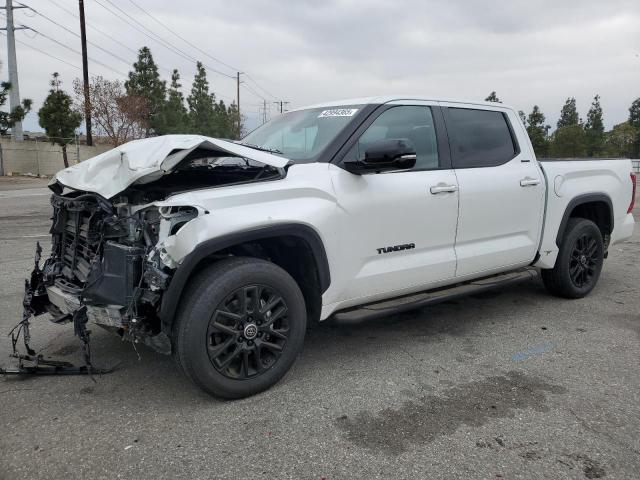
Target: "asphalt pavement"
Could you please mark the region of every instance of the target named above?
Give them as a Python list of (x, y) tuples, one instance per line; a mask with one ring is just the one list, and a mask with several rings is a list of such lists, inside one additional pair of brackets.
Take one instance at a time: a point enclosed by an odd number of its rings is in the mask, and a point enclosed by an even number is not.
[[(569, 301), (548, 296), (538, 280), (404, 314), (356, 325), (328, 324), (308, 332), (303, 353), (287, 376), (274, 388), (248, 399), (222, 402), (201, 392), (179, 373), (171, 358), (128, 343), (97, 327), (91, 328), (94, 362), (103, 365), (121, 364), (115, 372), (92, 380), (87, 377), (0, 378), (0, 479), (232, 479), (257, 478), (330, 479), (354, 478), (489, 479), (572, 478), (639, 479), (640, 471), (640, 230), (629, 242), (612, 247), (597, 288), (585, 299)], [(23, 281), (32, 268), (35, 241), (40, 241), (48, 254), (50, 206), (44, 180), (0, 178), (0, 332), (7, 332), (20, 319)], [(53, 325), (44, 316), (33, 321), (33, 345), (54, 357), (81, 363), (81, 351), (71, 326)], [(9, 337), (0, 336), (0, 365), (11, 365)]]

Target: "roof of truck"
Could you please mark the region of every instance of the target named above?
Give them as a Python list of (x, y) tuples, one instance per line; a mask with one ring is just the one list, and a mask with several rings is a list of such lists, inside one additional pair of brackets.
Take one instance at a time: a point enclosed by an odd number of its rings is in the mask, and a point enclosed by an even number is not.
[(349, 105), (382, 104), (394, 101), (410, 100), (427, 101), (434, 101), (441, 102), (498, 107), (513, 109), (511, 106), (501, 103), (471, 100), (445, 98), (421, 95), (386, 95), (384, 96), (375, 96), (356, 98), (343, 99), (339, 100), (324, 102), (293, 109), (292, 110), (298, 110), (314, 108), (331, 107)]

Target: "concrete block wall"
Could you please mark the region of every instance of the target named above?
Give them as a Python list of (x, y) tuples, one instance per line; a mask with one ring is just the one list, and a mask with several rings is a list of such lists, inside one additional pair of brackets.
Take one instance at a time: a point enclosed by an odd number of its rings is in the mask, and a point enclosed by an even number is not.
[[(31, 140), (20, 142), (15, 142), (9, 139), (0, 139), (0, 145), (2, 152), (2, 164), (5, 176), (10, 172), (23, 174), (28, 173), (51, 176), (64, 167), (61, 147), (42, 140), (35, 141)], [(72, 144), (67, 145), (67, 153), (69, 165), (73, 165), (79, 162), (100, 154), (112, 148), (108, 145), (101, 145), (89, 146)]]

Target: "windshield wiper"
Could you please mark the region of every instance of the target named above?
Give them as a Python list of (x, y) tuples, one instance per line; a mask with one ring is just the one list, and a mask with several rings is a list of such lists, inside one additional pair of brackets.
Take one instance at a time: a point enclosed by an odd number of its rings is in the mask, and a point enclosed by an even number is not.
[(268, 152), (269, 153), (282, 154), (284, 153), (279, 150), (261, 146), (242, 142), (236, 141), (238, 142), (233, 142), (240, 145), (257, 150), (262, 151)]

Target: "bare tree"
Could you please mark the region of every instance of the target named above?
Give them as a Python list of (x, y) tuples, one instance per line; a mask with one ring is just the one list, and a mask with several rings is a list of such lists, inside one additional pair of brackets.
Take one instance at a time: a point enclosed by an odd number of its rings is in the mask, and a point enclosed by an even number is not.
[[(108, 137), (111, 144), (117, 146), (137, 138), (143, 138), (145, 133), (145, 120), (148, 116), (148, 110), (147, 103), (144, 98), (134, 95), (129, 95), (125, 92), (124, 85), (118, 80), (108, 80), (99, 75), (91, 79), (89, 86), (90, 109), (92, 120), (92, 125), (98, 134)], [(74, 81), (74, 91), (79, 112), (85, 112), (84, 95), (84, 83), (77, 77)]]

